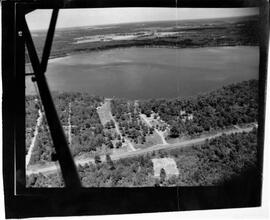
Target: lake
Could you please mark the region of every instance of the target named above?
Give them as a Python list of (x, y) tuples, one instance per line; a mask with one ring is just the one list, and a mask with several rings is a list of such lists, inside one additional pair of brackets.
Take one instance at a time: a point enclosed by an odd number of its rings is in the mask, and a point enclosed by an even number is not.
[[(163, 98), (184, 97), (191, 96), (221, 87), (228, 84), (250, 79), (258, 79), (259, 57), (259, 47), (253, 47), (237, 46), (235, 47), (191, 48), (186, 49), (164, 48), (155, 48), (139, 47), (123, 48), (72, 55), (66, 57), (54, 59), (50, 61), (46, 75), (50, 87), (52, 91), (69, 92), (86, 92), (94, 95), (98, 95), (108, 97), (122, 97), (132, 99)], [(35, 92), (32, 81), (28, 78), (26, 80), (26, 93), (29, 94)]]

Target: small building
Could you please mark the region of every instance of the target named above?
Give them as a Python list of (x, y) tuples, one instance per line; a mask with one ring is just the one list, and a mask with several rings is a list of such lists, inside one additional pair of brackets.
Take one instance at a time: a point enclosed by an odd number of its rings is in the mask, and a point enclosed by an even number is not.
[(188, 114), (187, 119), (189, 120), (193, 120), (193, 114)]
[(182, 110), (180, 110), (180, 114), (181, 116), (186, 115), (186, 111)]

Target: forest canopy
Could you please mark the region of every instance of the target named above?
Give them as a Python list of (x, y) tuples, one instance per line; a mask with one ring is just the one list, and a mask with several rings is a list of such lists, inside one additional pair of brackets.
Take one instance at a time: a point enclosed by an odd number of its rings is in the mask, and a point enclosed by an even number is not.
[[(212, 130), (223, 129), (230, 126), (254, 122), (257, 122), (258, 114), (258, 80), (249, 80), (229, 85), (217, 90), (190, 98), (164, 99), (153, 99), (140, 102), (141, 111), (148, 116), (150, 116), (151, 112), (158, 113), (163, 120), (171, 126), (171, 130), (170, 137), (177, 137), (187, 135), (193, 136), (198, 135), (204, 132), (208, 132)], [(192, 120), (185, 120), (187, 115), (192, 115)]]

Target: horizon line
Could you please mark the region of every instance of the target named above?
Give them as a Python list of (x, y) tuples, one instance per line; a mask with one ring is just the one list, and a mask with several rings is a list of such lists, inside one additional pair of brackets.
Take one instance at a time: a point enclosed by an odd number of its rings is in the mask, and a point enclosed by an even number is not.
[[(119, 25), (130, 24), (143, 23), (147, 23), (164, 22), (169, 22), (176, 21), (174, 22), (180, 21), (205, 20), (213, 20), (224, 19), (241, 18), (250, 17), (254, 17), (258, 16), (258, 14), (255, 14), (251, 15), (244, 15), (227, 17), (227, 16), (212, 18), (198, 18), (194, 19), (186, 18), (179, 20), (162, 20), (144, 21), (127, 22), (115, 23), (110, 23), (98, 25), (85, 25), (79, 26), (61, 27), (57, 27), (57, 24), (55, 31), (63, 29), (74, 29), (78, 28), (78, 29), (82, 28), (93, 27), (99, 27), (111, 25)], [(34, 32), (46, 31), (48, 29), (29, 29)]]

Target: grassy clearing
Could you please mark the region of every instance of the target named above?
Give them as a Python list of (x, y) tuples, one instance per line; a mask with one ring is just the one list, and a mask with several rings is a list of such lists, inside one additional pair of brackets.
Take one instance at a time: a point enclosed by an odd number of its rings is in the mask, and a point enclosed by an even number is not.
[(100, 118), (100, 120), (103, 126), (105, 126), (106, 123), (111, 121), (112, 120), (111, 111), (110, 102), (109, 100), (105, 100), (104, 104), (101, 106), (97, 108), (97, 112)]
[(150, 147), (158, 144), (162, 144), (162, 141), (160, 137), (155, 130), (152, 135), (147, 135), (146, 138), (146, 142), (143, 144), (135, 144), (133, 143), (135, 148), (138, 149), (142, 149)]
[[(147, 135), (146, 138), (146, 142), (143, 144), (134, 144), (134, 147), (137, 149), (142, 149), (150, 147), (158, 144), (162, 144), (163, 143), (161, 138), (159, 134), (154, 130), (152, 135)], [(146, 126), (150, 126), (149, 125), (145, 120), (141, 119), (142, 123), (146, 125)]]

